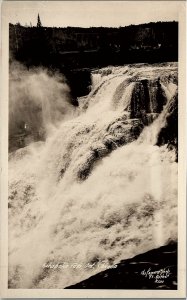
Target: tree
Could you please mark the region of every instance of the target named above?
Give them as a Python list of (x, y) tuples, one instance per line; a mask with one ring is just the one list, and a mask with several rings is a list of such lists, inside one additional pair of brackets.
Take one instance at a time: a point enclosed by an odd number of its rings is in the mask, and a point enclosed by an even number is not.
[(39, 14), (38, 13), (37, 23), (37, 27), (42, 27), (42, 26)]

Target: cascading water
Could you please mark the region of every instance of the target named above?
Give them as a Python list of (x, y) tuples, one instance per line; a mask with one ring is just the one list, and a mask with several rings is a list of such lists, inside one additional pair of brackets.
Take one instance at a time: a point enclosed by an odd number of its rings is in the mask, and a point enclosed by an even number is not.
[(9, 161), (9, 288), (63, 288), (76, 283), (101, 271), (100, 267), (101, 261), (106, 266), (111, 267), (122, 260), (166, 244), (171, 240), (177, 240), (177, 174), (176, 149), (167, 147), (167, 143), (159, 147), (156, 142), (162, 129), (167, 130), (167, 119), (172, 115), (177, 99), (177, 63), (150, 66), (136, 65), (104, 68), (93, 74), (93, 86), (89, 96), (79, 99), (79, 109), (74, 118), (65, 119), (44, 142), (35, 143), (11, 153)]

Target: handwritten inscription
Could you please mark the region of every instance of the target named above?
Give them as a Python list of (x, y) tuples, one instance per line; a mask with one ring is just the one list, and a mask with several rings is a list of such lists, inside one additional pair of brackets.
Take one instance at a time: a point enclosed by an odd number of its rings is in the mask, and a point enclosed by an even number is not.
[(170, 270), (168, 269), (170, 268), (164, 268), (159, 270), (153, 271), (152, 271), (150, 267), (148, 270), (146, 270), (144, 269), (141, 273), (141, 275), (149, 279), (155, 280), (153, 281), (156, 283), (164, 283), (165, 279), (169, 278), (171, 274)]
[(75, 262), (71, 263), (65, 262), (61, 262), (57, 263), (51, 262), (45, 263), (43, 264), (43, 268), (48, 269), (70, 269), (68, 268), (75, 269), (92, 269), (96, 268), (103, 269), (113, 269), (117, 268), (117, 265), (109, 265), (104, 262), (100, 261), (102, 262), (96, 263), (91, 263), (83, 264)]

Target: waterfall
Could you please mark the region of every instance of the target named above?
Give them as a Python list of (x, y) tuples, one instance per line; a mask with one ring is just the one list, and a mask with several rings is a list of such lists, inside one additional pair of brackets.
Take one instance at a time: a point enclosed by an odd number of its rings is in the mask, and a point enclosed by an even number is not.
[[(167, 132), (168, 118), (173, 114), (177, 96), (177, 63), (151, 66), (147, 65), (135, 65), (120, 67), (110, 67), (99, 70), (93, 77), (93, 86), (89, 96), (79, 99), (79, 112), (61, 122), (47, 138), (45, 142), (37, 142), (11, 153), (9, 160), (9, 288), (63, 288), (76, 283), (101, 271), (98, 266), (103, 262), (110, 267), (124, 259), (128, 258), (166, 244), (171, 240), (177, 240), (177, 165), (175, 148), (169, 149), (166, 140), (161, 146), (156, 145), (162, 128)], [(150, 119), (150, 113), (155, 116)]]
[(96, 74), (93, 73), (91, 77), (92, 88), (94, 88), (100, 83), (101, 79), (101, 74), (96, 73)]

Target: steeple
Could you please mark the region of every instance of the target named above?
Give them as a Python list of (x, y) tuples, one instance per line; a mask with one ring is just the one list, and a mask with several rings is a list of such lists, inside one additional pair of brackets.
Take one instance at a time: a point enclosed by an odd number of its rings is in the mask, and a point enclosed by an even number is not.
[(37, 23), (37, 27), (42, 27), (42, 26), (41, 22), (40, 17), (38, 12)]

